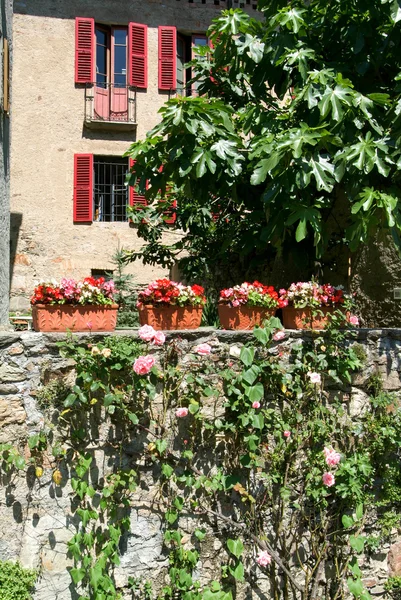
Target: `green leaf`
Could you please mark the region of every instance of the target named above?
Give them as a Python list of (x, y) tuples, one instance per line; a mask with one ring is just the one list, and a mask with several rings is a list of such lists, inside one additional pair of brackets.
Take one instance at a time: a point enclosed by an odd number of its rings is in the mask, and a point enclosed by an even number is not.
[(242, 541), (239, 539), (234, 540), (232, 539), (228, 539), (227, 542), (227, 546), (230, 552), (237, 558), (239, 558), (242, 554), (244, 550), (244, 546)]
[(259, 382), (259, 383), (250, 387), (246, 389), (246, 394), (251, 402), (259, 401), (263, 398), (264, 394), (264, 389), (263, 384)]
[(189, 407), (189, 412), (194, 415), (198, 413), (200, 406), (198, 402), (192, 401), (190, 402), (188, 409)]
[(356, 508), (356, 516), (357, 520), (361, 520), (363, 517), (364, 512), (363, 505), (364, 504), (358, 504)]
[(165, 464), (162, 464), (161, 468), (163, 475), (164, 475), (168, 478), (170, 478), (174, 471), (174, 470), (169, 464), (163, 463)]
[(73, 393), (70, 393), (67, 397), (64, 402), (64, 406), (66, 407), (70, 407), (74, 404), (77, 397), (77, 395)]
[(239, 581), (243, 581), (244, 579), (244, 567), (242, 562), (238, 562), (237, 566), (233, 569), (230, 569), (231, 573), (235, 579), (235, 580)]
[(75, 568), (71, 568), (69, 572), (72, 579), (75, 585), (79, 583), (84, 578), (86, 574), (86, 570), (82, 568), (79, 569)]
[(15, 459), (15, 465), (18, 470), (21, 470), (25, 468), (26, 464), (26, 463), (23, 457), (21, 456), (17, 456)]
[(349, 542), (351, 547), (358, 553), (359, 553), (363, 552), (365, 540), (362, 536), (350, 536)]
[(136, 414), (132, 413), (133, 412), (128, 412), (127, 415), (130, 421), (135, 425), (137, 425), (139, 423), (139, 419)]
[(363, 592), (364, 588), (361, 579), (353, 580), (355, 579), (348, 578), (347, 581), (347, 585), (350, 592), (352, 594), (357, 598), (359, 598)]
[(178, 519), (178, 515), (177, 511), (172, 510), (168, 510), (166, 513), (165, 517), (167, 521), (170, 525), (176, 523), (174, 522)]
[(200, 529), (196, 529), (194, 533), (194, 534), (199, 541), (201, 541), (205, 538), (206, 534), (206, 532), (205, 531)]
[(240, 355), (240, 359), (245, 366), (250, 367), (252, 364), (254, 359), (255, 353), (255, 349), (251, 347), (249, 348), (245, 346), (241, 348)]
[(260, 369), (257, 365), (252, 365), (250, 368), (243, 372), (242, 377), (243, 380), (250, 385), (252, 385), (256, 380), (260, 373)]
[(268, 331), (266, 329), (259, 327), (255, 327), (253, 331), (253, 333), (256, 338), (261, 344), (266, 345), (268, 344), (270, 340), (270, 336)]
[(354, 522), (353, 518), (347, 515), (343, 515), (342, 518), (342, 523), (344, 527), (345, 528), (349, 528), (353, 526), (354, 524)]

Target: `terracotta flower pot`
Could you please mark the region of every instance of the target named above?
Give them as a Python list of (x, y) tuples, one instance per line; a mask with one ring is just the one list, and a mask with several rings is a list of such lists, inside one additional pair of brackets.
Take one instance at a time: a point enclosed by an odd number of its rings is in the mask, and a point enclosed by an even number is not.
[(203, 307), (196, 307), (188, 306), (184, 307), (172, 306), (163, 306), (157, 307), (149, 305), (138, 307), (140, 323), (142, 325), (149, 324), (156, 330), (173, 330), (196, 329), (200, 326), (203, 311)]
[(118, 305), (43, 305), (39, 304), (32, 306), (32, 317), (33, 327), (35, 331), (49, 332), (64, 332), (68, 330), (75, 332), (88, 332), (113, 331), (116, 326)]
[(282, 309), (283, 321), (284, 327), (287, 329), (324, 329), (328, 323), (331, 316), (337, 308), (333, 307), (321, 307), (317, 310), (320, 311), (313, 317), (311, 308), (296, 308), (288, 306)]
[(221, 325), (224, 329), (233, 330), (248, 330), (252, 329), (257, 325), (261, 325), (264, 320), (274, 316), (276, 311), (276, 308), (271, 309), (260, 307), (245, 306), (233, 307), (229, 307), (228, 305), (220, 304), (218, 306), (218, 312)]

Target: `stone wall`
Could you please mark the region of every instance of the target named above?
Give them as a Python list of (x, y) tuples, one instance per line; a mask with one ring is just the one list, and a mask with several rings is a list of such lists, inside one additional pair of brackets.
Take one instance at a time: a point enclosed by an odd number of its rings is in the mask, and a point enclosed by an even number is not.
[[(66, 555), (67, 543), (75, 532), (75, 520), (70, 515), (70, 493), (67, 476), (61, 486), (54, 486), (51, 478), (54, 465), (50, 455), (41, 479), (35, 478), (29, 469), (25, 475), (10, 478), (0, 471), (0, 560), (20, 560), (23, 566), (38, 568), (40, 572), (34, 600), (76, 600), (66, 568), (72, 564)], [(27, 453), (25, 442), (28, 436), (39, 431), (44, 424), (45, 415), (37, 399), (38, 391), (51, 380), (68, 376), (74, 366), (71, 360), (60, 357), (56, 343), (65, 338), (64, 334), (44, 334), (32, 332), (0, 333), (0, 444), (11, 442)], [(121, 565), (116, 569), (116, 581), (123, 590), (130, 576), (152, 578), (157, 590), (164, 584), (168, 557), (163, 550), (162, 519), (155, 502), (155, 490), (151, 483), (151, 471), (144, 468), (142, 475), (149, 483), (138, 488), (132, 503), (131, 530), (122, 547)], [(358, 415), (367, 400), (366, 383), (380, 376), (385, 390), (397, 392), (401, 390), (401, 329), (395, 330), (358, 330), (356, 340), (367, 357), (364, 369), (355, 376), (350, 389), (337, 391), (351, 415)], [(168, 339), (179, 338), (180, 347), (186, 352), (199, 343), (207, 342), (212, 346), (214, 360), (229, 360), (238, 355), (240, 345), (252, 339), (252, 333), (217, 331), (207, 327), (196, 331), (168, 332)], [(374, 597), (383, 597), (384, 584), (389, 575), (401, 575), (401, 538), (394, 535), (394, 544), (364, 558), (365, 583)], [(220, 541), (211, 537), (211, 542), (205, 544), (198, 574), (206, 581), (214, 576), (215, 565), (222, 551)], [(307, 334), (300, 332), (288, 332), (286, 339), (276, 345), (272, 352), (280, 352)], [(99, 469), (107, 469), (107, 454), (102, 447), (93, 446)], [(80, 340), (92, 344), (102, 340), (105, 334), (78, 334)], [(136, 332), (126, 330), (111, 335), (136, 336)], [(191, 532), (191, 513), (186, 514), (186, 529)], [(56, 430), (59, 425), (54, 419), (50, 426)], [(266, 592), (262, 580), (260, 590)], [(249, 589), (247, 598), (253, 594)]]

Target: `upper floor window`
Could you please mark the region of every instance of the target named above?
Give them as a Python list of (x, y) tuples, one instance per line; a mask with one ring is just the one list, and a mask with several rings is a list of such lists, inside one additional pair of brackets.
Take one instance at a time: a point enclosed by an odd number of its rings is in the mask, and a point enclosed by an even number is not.
[(184, 95), (197, 95), (200, 81), (195, 82), (190, 86), (189, 81), (193, 78), (192, 68), (185, 68), (186, 63), (194, 59), (196, 55), (196, 48), (199, 46), (208, 46), (208, 40), (206, 36), (196, 34), (189, 37), (178, 32), (177, 37), (177, 94)]
[(140, 88), (147, 88), (147, 25), (131, 22), (126, 26), (116, 26), (96, 24), (93, 18), (76, 17), (76, 42), (75, 83), (96, 84), (100, 87), (110, 85), (117, 87), (130, 86)]
[(208, 40), (206, 36), (201, 34), (186, 35), (181, 33), (177, 33), (176, 27), (170, 26), (159, 26), (159, 90), (177, 91), (178, 94), (185, 95), (193, 95), (197, 93), (199, 82), (190, 85), (189, 82), (192, 78), (193, 74), (190, 68), (184, 67), (188, 62), (195, 57), (197, 46), (208, 46)]
[(114, 27), (96, 26), (95, 32), (96, 38), (96, 85), (106, 87), (107, 84), (114, 84), (115, 87), (123, 87), (127, 85), (128, 43), (128, 29), (123, 27)]

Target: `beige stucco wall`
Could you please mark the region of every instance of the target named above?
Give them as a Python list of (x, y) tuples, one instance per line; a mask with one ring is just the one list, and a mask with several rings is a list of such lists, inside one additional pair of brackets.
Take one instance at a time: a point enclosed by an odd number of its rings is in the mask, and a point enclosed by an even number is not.
[[(158, 92), (158, 25), (174, 25), (184, 33), (203, 33), (224, 6), (217, 7), (210, 1), (205, 5), (198, 2), (191, 4), (184, 0), (72, 0), (62, 3), (51, 0), (15, 0), (14, 11), (13, 134), (11, 153), (11, 210), (14, 216), (12, 223), (12, 309), (25, 307), (35, 280), (67, 275), (78, 278), (90, 275), (90, 269), (111, 269), (110, 258), (118, 247), (138, 249), (143, 245), (134, 228), (127, 223), (73, 224), (73, 154), (79, 152), (101, 155), (122, 155), (136, 138), (144, 137), (147, 131), (158, 122), (158, 110), (167, 98), (166, 93)], [(137, 131), (89, 130), (84, 125), (84, 88), (74, 84), (75, 44), (75, 16), (94, 17), (95, 22), (125, 25), (130, 21), (148, 24), (148, 90), (137, 94)], [(136, 283), (145, 283), (156, 276), (167, 275), (165, 270), (135, 263), (128, 269), (136, 275)], [(174, 239), (179, 234), (172, 231), (167, 238)]]

